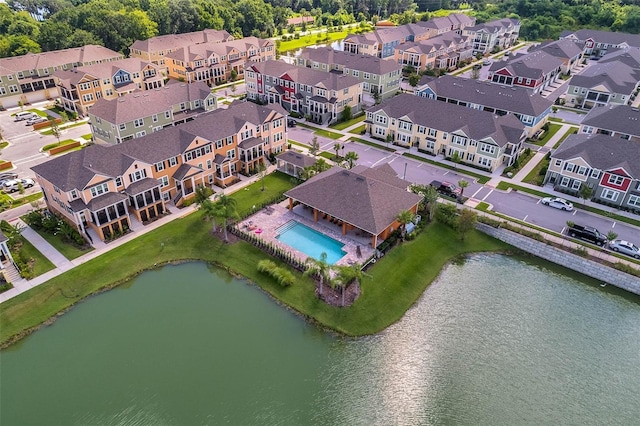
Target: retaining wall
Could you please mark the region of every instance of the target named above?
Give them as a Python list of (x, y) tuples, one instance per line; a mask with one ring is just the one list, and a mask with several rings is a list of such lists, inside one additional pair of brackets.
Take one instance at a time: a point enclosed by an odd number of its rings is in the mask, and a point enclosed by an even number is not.
[(581, 273), (588, 276), (607, 283), (640, 296), (640, 278), (631, 275), (610, 267), (590, 260), (555, 247), (532, 239), (505, 229), (496, 228), (482, 223), (477, 223), (477, 229), (495, 238), (529, 253), (546, 260), (560, 265)]

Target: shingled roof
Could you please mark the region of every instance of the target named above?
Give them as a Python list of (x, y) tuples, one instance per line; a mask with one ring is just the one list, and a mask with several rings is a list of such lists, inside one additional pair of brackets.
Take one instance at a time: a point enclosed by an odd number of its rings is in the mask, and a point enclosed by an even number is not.
[(130, 46), (130, 50), (136, 49), (145, 52), (151, 52), (173, 50), (193, 44), (219, 42), (226, 41), (234, 38), (225, 30), (204, 29), (206, 30), (187, 33), (162, 35), (143, 40), (137, 40)]
[(579, 74), (573, 76), (570, 82), (571, 86), (590, 88), (594, 88), (598, 86), (604, 86), (610, 93), (631, 94), (640, 80), (640, 73), (639, 62), (634, 66), (628, 64), (633, 62), (633, 58), (630, 54), (625, 58), (624, 54), (616, 57), (622, 60), (610, 60), (595, 64), (589, 67)]
[(591, 167), (605, 171), (609, 171), (622, 168), (634, 177), (640, 179), (640, 143), (633, 141), (626, 141), (619, 138), (601, 134), (574, 134), (567, 138), (554, 153), (552, 157), (557, 159), (568, 160), (579, 158), (584, 159)]
[(503, 69), (509, 71), (510, 75), (520, 77), (535, 79), (539, 79), (564, 64), (562, 60), (544, 51), (535, 51), (535, 52), (518, 55), (514, 55), (507, 61), (494, 62), (490, 68), (490, 72), (497, 72)]
[[(285, 195), (304, 204), (321, 211), (377, 236), (395, 221), (396, 217), (402, 210), (409, 210), (419, 203), (423, 197), (364, 174), (335, 167), (313, 177), (300, 185), (288, 191)], [(406, 182), (405, 188), (410, 183)]]
[[(260, 49), (269, 45), (274, 45), (273, 41), (266, 39), (261, 39), (252, 36), (239, 39), (222, 42), (194, 44), (180, 48), (166, 55), (167, 57), (184, 62), (194, 61), (198, 59), (205, 59), (214, 54), (221, 56), (225, 56), (234, 49), (236, 49), (241, 52), (248, 52), (251, 46), (255, 46), (256, 49)], [(248, 55), (243, 58), (247, 59)]]
[(589, 29), (581, 29), (576, 31), (565, 31), (561, 33), (560, 38), (572, 38), (578, 41), (585, 41), (591, 39), (598, 43), (604, 43), (612, 45), (620, 45), (624, 43), (628, 44), (629, 46), (640, 47), (640, 34), (633, 34), (618, 32), (612, 32)]
[(343, 65), (346, 68), (352, 69), (374, 74), (383, 75), (402, 69), (402, 65), (398, 64), (392, 60), (382, 59), (371, 55), (357, 54), (335, 50), (329, 47), (311, 48), (307, 47), (300, 53), (299, 57), (308, 60), (319, 63)]
[(320, 85), (329, 90), (341, 90), (355, 85), (360, 84), (360, 80), (351, 76), (339, 73), (320, 71), (288, 64), (282, 61), (276, 60), (268, 60), (268, 61), (252, 64), (247, 68), (265, 75), (281, 77), (287, 75), (295, 82), (307, 85), (314, 86)]
[(16, 57), (0, 58), (0, 67), (10, 71), (14, 73), (22, 71), (50, 68), (67, 64), (90, 64), (95, 62), (123, 58), (123, 55), (105, 47), (94, 45), (86, 45), (86, 46), (34, 54), (30, 53)]
[(462, 106), (407, 94), (401, 94), (390, 99), (377, 106), (370, 108), (367, 112), (375, 113), (383, 110), (390, 117), (398, 119), (407, 119), (416, 124), (446, 132), (452, 132), (461, 131), (470, 138), (476, 140), (486, 140), (490, 138), (499, 146), (505, 146), (508, 142), (517, 143), (522, 135), (524, 128), (522, 122), (512, 114), (501, 116), (496, 116), (491, 113)]
[[(607, 107), (602, 107), (592, 108), (586, 116), (582, 120), (581, 124), (584, 125), (634, 136), (640, 136), (640, 110), (627, 105), (614, 105)], [(640, 157), (637, 161), (640, 162)]]
[(553, 56), (560, 58), (565, 58), (570, 59), (579, 56), (583, 49), (574, 41), (570, 39), (562, 39), (558, 40), (544, 42), (538, 45), (529, 48), (528, 52), (543, 51)]

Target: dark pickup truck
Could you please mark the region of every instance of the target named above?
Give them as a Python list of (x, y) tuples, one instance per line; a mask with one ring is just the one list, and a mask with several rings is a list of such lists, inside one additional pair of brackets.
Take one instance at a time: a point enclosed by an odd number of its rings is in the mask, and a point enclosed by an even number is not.
[(571, 237), (580, 239), (591, 242), (599, 246), (604, 246), (607, 242), (607, 238), (596, 229), (592, 227), (575, 224), (570, 224), (567, 230), (567, 234)]
[(460, 188), (453, 184), (448, 182), (442, 182), (435, 180), (430, 183), (431, 186), (435, 187), (437, 192), (443, 195), (460, 200), (461, 198), (461, 188)]

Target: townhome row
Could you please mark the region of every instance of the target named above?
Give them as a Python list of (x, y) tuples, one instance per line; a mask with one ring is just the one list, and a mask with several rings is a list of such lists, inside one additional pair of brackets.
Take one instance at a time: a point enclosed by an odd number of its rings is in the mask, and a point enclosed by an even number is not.
[(640, 146), (640, 142), (620, 139), (616, 137), (603, 134), (592, 134), (583, 133), (569, 136), (552, 155), (544, 183), (551, 182), (556, 190), (579, 196), (581, 188), (585, 185), (593, 190), (592, 200), (609, 205), (634, 211), (640, 213)]
[(560, 39), (569, 39), (577, 43), (583, 48), (585, 55), (590, 55), (596, 58), (602, 57), (611, 51), (631, 47), (635, 47), (640, 48), (640, 35), (618, 32), (612, 32), (588, 29), (582, 29), (575, 31), (565, 31), (560, 34)]
[(460, 62), (473, 58), (473, 52), (471, 40), (468, 36), (462, 36), (454, 32), (447, 32), (447, 33), (425, 40), (416, 42), (409, 42), (399, 45), (395, 49), (394, 60), (399, 64), (406, 66), (412, 66), (419, 72), (428, 69), (438, 69), (451, 70), (456, 68)]
[(357, 54), (335, 50), (329, 47), (322, 47), (318, 48), (304, 48), (296, 60), (298, 65), (321, 71), (335, 71), (358, 78), (363, 84), (363, 95), (369, 95), (367, 100), (372, 103), (376, 101), (376, 97), (380, 100), (388, 99), (400, 91), (400, 83), (402, 75), (402, 66), (390, 59), (382, 59), (369, 55)]
[(445, 17), (434, 18), (428, 21), (420, 22), (393, 27), (380, 28), (371, 33), (367, 33), (359, 35), (348, 35), (344, 41), (344, 51), (357, 54), (365, 54), (375, 56), (382, 58), (388, 58), (394, 56), (396, 46), (406, 42), (416, 42), (438, 36), (451, 31), (461, 34), (464, 29), (475, 24), (475, 18), (462, 14), (451, 14)]
[(530, 90), (520, 87), (505, 87), (488, 82), (462, 78), (449, 75), (445, 75), (438, 78), (423, 76), (415, 89), (415, 94), (418, 96), (489, 112), (498, 115), (512, 114), (522, 122), (528, 137), (533, 137), (537, 131), (541, 129), (547, 121), (552, 108), (553, 102)]
[(573, 76), (569, 84), (565, 97), (566, 106), (588, 109), (599, 106), (632, 104), (640, 91), (640, 48), (634, 47), (628, 47), (611, 51), (601, 59), (578, 75)]
[(216, 96), (204, 82), (198, 82), (189, 84), (175, 82), (158, 89), (131, 93), (112, 100), (102, 99), (95, 103), (89, 113), (89, 119), (94, 141), (112, 144), (118, 144), (131, 139), (138, 138), (165, 128), (193, 120), (200, 115), (218, 108)]
[(495, 49), (505, 49), (515, 44), (519, 36), (520, 26), (520, 21), (512, 18), (506, 18), (467, 27), (462, 31), (462, 35), (469, 38), (472, 44), (473, 54), (480, 54), (485, 55), (490, 53)]
[(32, 168), (41, 187), (47, 207), (73, 225), (84, 235), (103, 240), (146, 223), (167, 211), (167, 205), (181, 206), (185, 199), (192, 197), (198, 185), (225, 187), (237, 180), (237, 172), (250, 173), (269, 155), (283, 152), (286, 142), (286, 112), (278, 105), (262, 106), (246, 102), (236, 102), (224, 110), (220, 109), (200, 116), (192, 121), (113, 146), (95, 145), (50, 160)]
[(443, 155), (448, 158), (456, 156), (464, 163), (493, 172), (501, 165), (511, 165), (519, 155), (526, 135), (523, 124), (512, 114), (497, 116), (492, 113), (462, 106), (407, 94), (402, 94), (368, 110), (366, 118), (367, 131), (373, 136), (406, 147), (413, 147), (432, 155)]
[(95, 64), (102, 64), (123, 59), (123, 55), (101, 46), (91, 45), (81, 47), (34, 54), (29, 53), (21, 56), (4, 58), (0, 58), (0, 107), (5, 108), (15, 107), (21, 103), (26, 104), (58, 97), (59, 93), (53, 74), (59, 70), (69, 70), (77, 67)]
[(288, 111), (303, 115), (309, 120), (321, 124), (330, 123), (338, 120), (345, 108), (350, 107), (352, 114), (360, 111), (362, 99), (363, 84), (358, 78), (336, 71), (322, 71), (289, 64), (278, 60), (270, 60), (265, 62), (249, 65), (245, 71), (245, 78), (247, 98), (254, 101), (265, 103), (278, 103)]

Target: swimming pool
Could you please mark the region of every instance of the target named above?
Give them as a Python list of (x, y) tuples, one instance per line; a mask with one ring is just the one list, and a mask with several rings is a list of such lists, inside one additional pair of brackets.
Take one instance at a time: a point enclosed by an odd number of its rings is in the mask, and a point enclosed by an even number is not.
[(324, 251), (327, 255), (327, 264), (334, 264), (346, 254), (342, 249), (344, 244), (305, 225), (299, 222), (292, 220), (281, 226), (278, 230), (278, 234), (277, 239), (293, 248), (306, 254), (309, 256), (319, 260)]

